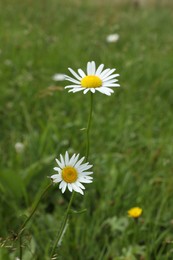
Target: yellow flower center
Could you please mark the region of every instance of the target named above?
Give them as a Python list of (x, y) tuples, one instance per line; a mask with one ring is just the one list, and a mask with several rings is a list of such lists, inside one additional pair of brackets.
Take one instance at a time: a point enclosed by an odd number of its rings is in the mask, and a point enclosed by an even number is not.
[(135, 208), (131, 208), (128, 212), (128, 214), (130, 217), (137, 218), (142, 214), (142, 209), (138, 207), (133, 207)]
[(101, 87), (102, 84), (102, 80), (98, 77), (94, 75), (87, 75), (89, 76), (85, 76), (81, 81), (81, 86), (85, 88), (94, 88)]
[(62, 179), (67, 183), (73, 183), (77, 180), (78, 176), (78, 174), (75, 168), (74, 168), (70, 166), (65, 166), (67, 167), (63, 168), (62, 173)]

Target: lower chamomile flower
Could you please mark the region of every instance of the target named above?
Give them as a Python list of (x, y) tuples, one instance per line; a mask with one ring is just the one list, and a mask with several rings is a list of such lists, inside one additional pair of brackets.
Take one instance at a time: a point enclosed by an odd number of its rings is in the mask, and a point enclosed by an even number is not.
[(78, 161), (79, 155), (80, 154), (74, 154), (70, 159), (68, 152), (66, 152), (64, 158), (61, 154), (60, 156), (60, 160), (56, 159), (55, 159), (58, 165), (58, 167), (54, 167), (54, 170), (58, 172), (58, 174), (55, 174), (51, 176), (52, 181), (55, 183), (60, 183), (59, 187), (63, 194), (65, 191), (67, 187), (70, 192), (74, 191), (73, 190), (82, 194), (83, 196), (83, 191), (85, 188), (82, 183), (91, 183), (93, 178), (93, 177), (89, 176), (94, 172), (88, 171), (92, 166), (88, 162), (86, 163), (81, 163), (84, 161), (85, 157), (83, 157), (79, 160)]
[(92, 61), (87, 63), (87, 75), (83, 70), (79, 69), (78, 70), (78, 75), (73, 69), (69, 68), (68, 68), (75, 78), (70, 77), (66, 75), (65, 79), (75, 84), (69, 85), (64, 88), (70, 88), (69, 92), (73, 92), (74, 93), (82, 90), (85, 95), (88, 91), (90, 91), (95, 94), (95, 91), (98, 91), (109, 96), (114, 92), (111, 88), (114, 87), (119, 87), (120, 85), (116, 83), (119, 80), (115, 78), (120, 75), (118, 74), (114, 74), (115, 69), (104, 69), (103, 71), (104, 65), (104, 64), (99, 65), (99, 66), (96, 70), (96, 65), (94, 61)]

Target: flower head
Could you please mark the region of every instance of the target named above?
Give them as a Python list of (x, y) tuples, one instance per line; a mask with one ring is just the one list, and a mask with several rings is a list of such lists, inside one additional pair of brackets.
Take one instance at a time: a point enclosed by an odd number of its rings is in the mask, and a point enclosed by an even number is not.
[(68, 188), (70, 192), (75, 191), (81, 193), (83, 196), (83, 191), (85, 188), (82, 183), (91, 183), (93, 178), (90, 175), (94, 172), (87, 171), (93, 166), (88, 163), (81, 163), (84, 161), (85, 157), (83, 157), (79, 160), (78, 161), (79, 155), (80, 154), (74, 154), (70, 159), (68, 153), (66, 150), (65, 156), (64, 158), (61, 154), (60, 156), (60, 160), (56, 159), (55, 159), (58, 165), (58, 167), (54, 167), (54, 170), (58, 172), (58, 174), (55, 174), (51, 176), (51, 180), (52, 179), (54, 183), (60, 183), (59, 187), (63, 193), (65, 192), (66, 188)]
[(24, 151), (25, 147), (23, 143), (19, 142), (17, 142), (14, 147), (15, 147), (16, 153), (22, 153)]
[(129, 211), (128, 209), (128, 214), (130, 217), (137, 218), (141, 216), (142, 212), (142, 208), (138, 207), (135, 207), (131, 208)]
[(111, 34), (106, 37), (106, 41), (109, 43), (116, 42), (118, 41), (120, 36), (119, 35), (119, 34), (114, 33), (116, 34)]
[(78, 69), (78, 75), (73, 69), (69, 68), (68, 68), (75, 78), (70, 77), (66, 75), (66, 79), (74, 84), (70, 85), (69, 85), (64, 88), (70, 88), (69, 92), (73, 92), (74, 93), (82, 90), (85, 95), (88, 91), (90, 91), (95, 94), (95, 91), (98, 91), (109, 96), (114, 92), (111, 88), (112, 87), (119, 87), (120, 85), (116, 83), (119, 80), (115, 78), (120, 75), (118, 74), (113, 74), (116, 69), (104, 69), (103, 71), (104, 65), (104, 64), (99, 65), (99, 66), (96, 70), (96, 65), (94, 61), (92, 61), (87, 63), (87, 73), (80, 69)]
[(65, 79), (65, 74), (59, 73), (55, 74), (52, 76), (52, 78), (55, 82), (56, 81), (64, 81)]

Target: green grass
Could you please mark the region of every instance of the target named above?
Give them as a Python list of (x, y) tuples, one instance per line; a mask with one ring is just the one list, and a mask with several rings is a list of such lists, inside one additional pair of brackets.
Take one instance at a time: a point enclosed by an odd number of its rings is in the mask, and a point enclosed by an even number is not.
[[(104, 63), (106, 67), (117, 68), (121, 86), (110, 98), (100, 94), (94, 95), (94, 111), (91, 134), (91, 147), (89, 160), (94, 166), (94, 182), (86, 187), (85, 196), (76, 195), (73, 208), (79, 210), (87, 207), (87, 213), (72, 216), (57, 259), (98, 260), (105, 259), (117, 260), (150, 259), (163, 260), (172, 259), (173, 225), (172, 219), (173, 213), (173, 164), (172, 160), (173, 152), (172, 138), (173, 128), (173, 111), (172, 70), (173, 60), (172, 35), (173, 21), (172, 10), (165, 7), (158, 7), (136, 9), (129, 5), (104, 4), (96, 5), (86, 2), (80, 3), (51, 0), (52, 1), (14, 1), (8, 0), (0, 5), (0, 25), (1, 29), (0, 54), (1, 60), (0, 67), (1, 89), (0, 126), (1, 148), (0, 153), (1, 163), (0, 174), (1, 242), (7, 239), (6, 243), (10, 248), (4, 247), (0, 248), (0, 259), (13, 259), (18, 256), (17, 243), (12, 240), (12, 234), (16, 232), (29, 212), (34, 199), (38, 197), (48, 182), (47, 176), (52, 174), (55, 163), (54, 158), (67, 151), (85, 154), (85, 131), (80, 129), (85, 128), (89, 110), (89, 96), (81, 93), (71, 94), (64, 90), (50, 91), (49, 86), (65, 86), (65, 82), (56, 84), (51, 80), (54, 73), (68, 73), (68, 67), (85, 69), (87, 60), (95, 60), (97, 64)], [(69, 200), (70, 194), (62, 195), (55, 185), (42, 201), (36, 214), (25, 233), (24, 259), (45, 259), (48, 255)], [(137, 225), (127, 217), (127, 210), (136, 205), (143, 208), (143, 214)], [(109, 44), (104, 40), (109, 33), (119, 33), (121, 39), (115, 44)], [(24, 142), (25, 148), (23, 153), (17, 154), (14, 147), (16, 142)]]

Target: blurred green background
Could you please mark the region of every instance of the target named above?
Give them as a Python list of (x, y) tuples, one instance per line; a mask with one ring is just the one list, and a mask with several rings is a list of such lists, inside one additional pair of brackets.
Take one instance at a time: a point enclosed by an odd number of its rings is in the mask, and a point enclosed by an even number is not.
[[(173, 45), (173, 4), (169, 1), (80, 1), (74, 0), (68, 1), (52, 0), (48, 1), (18, 0), (8, 0), (0, 2), (0, 80), (1, 84), (0, 107), (0, 206), (1, 210), (0, 219), (1, 228), (0, 235), (0, 259), (15, 259), (19, 254), (15, 234), (31, 210), (32, 203), (40, 194), (49, 181), (47, 177), (53, 173), (54, 159), (65, 152), (85, 154), (85, 130), (89, 109), (89, 95), (67, 93), (64, 87), (68, 82), (52, 80), (55, 73), (69, 74), (67, 67), (86, 69), (87, 61), (95, 60), (97, 65), (104, 63), (105, 67), (118, 69), (121, 88), (115, 89), (115, 93), (109, 97), (98, 93), (94, 94), (94, 111), (91, 134), (91, 146), (89, 160), (94, 166), (94, 182), (86, 187), (85, 196), (76, 195), (73, 207), (76, 211), (87, 207), (87, 213), (80, 215), (72, 215), (70, 223), (61, 247), (57, 251), (58, 255), (57, 259), (93, 260), (106, 259), (112, 260), (155, 259), (163, 260), (172, 259), (173, 227), (173, 146), (172, 142), (173, 130), (173, 93), (172, 89)], [(63, 196), (57, 186), (54, 186), (46, 195), (39, 206), (38, 211), (25, 231), (24, 244), (24, 259), (48, 259), (50, 250), (70, 197), (68, 191)], [(143, 214), (137, 224), (127, 216), (127, 212), (133, 205), (143, 208)], [(107, 42), (107, 36), (111, 34), (119, 34), (119, 39), (115, 42)]]

